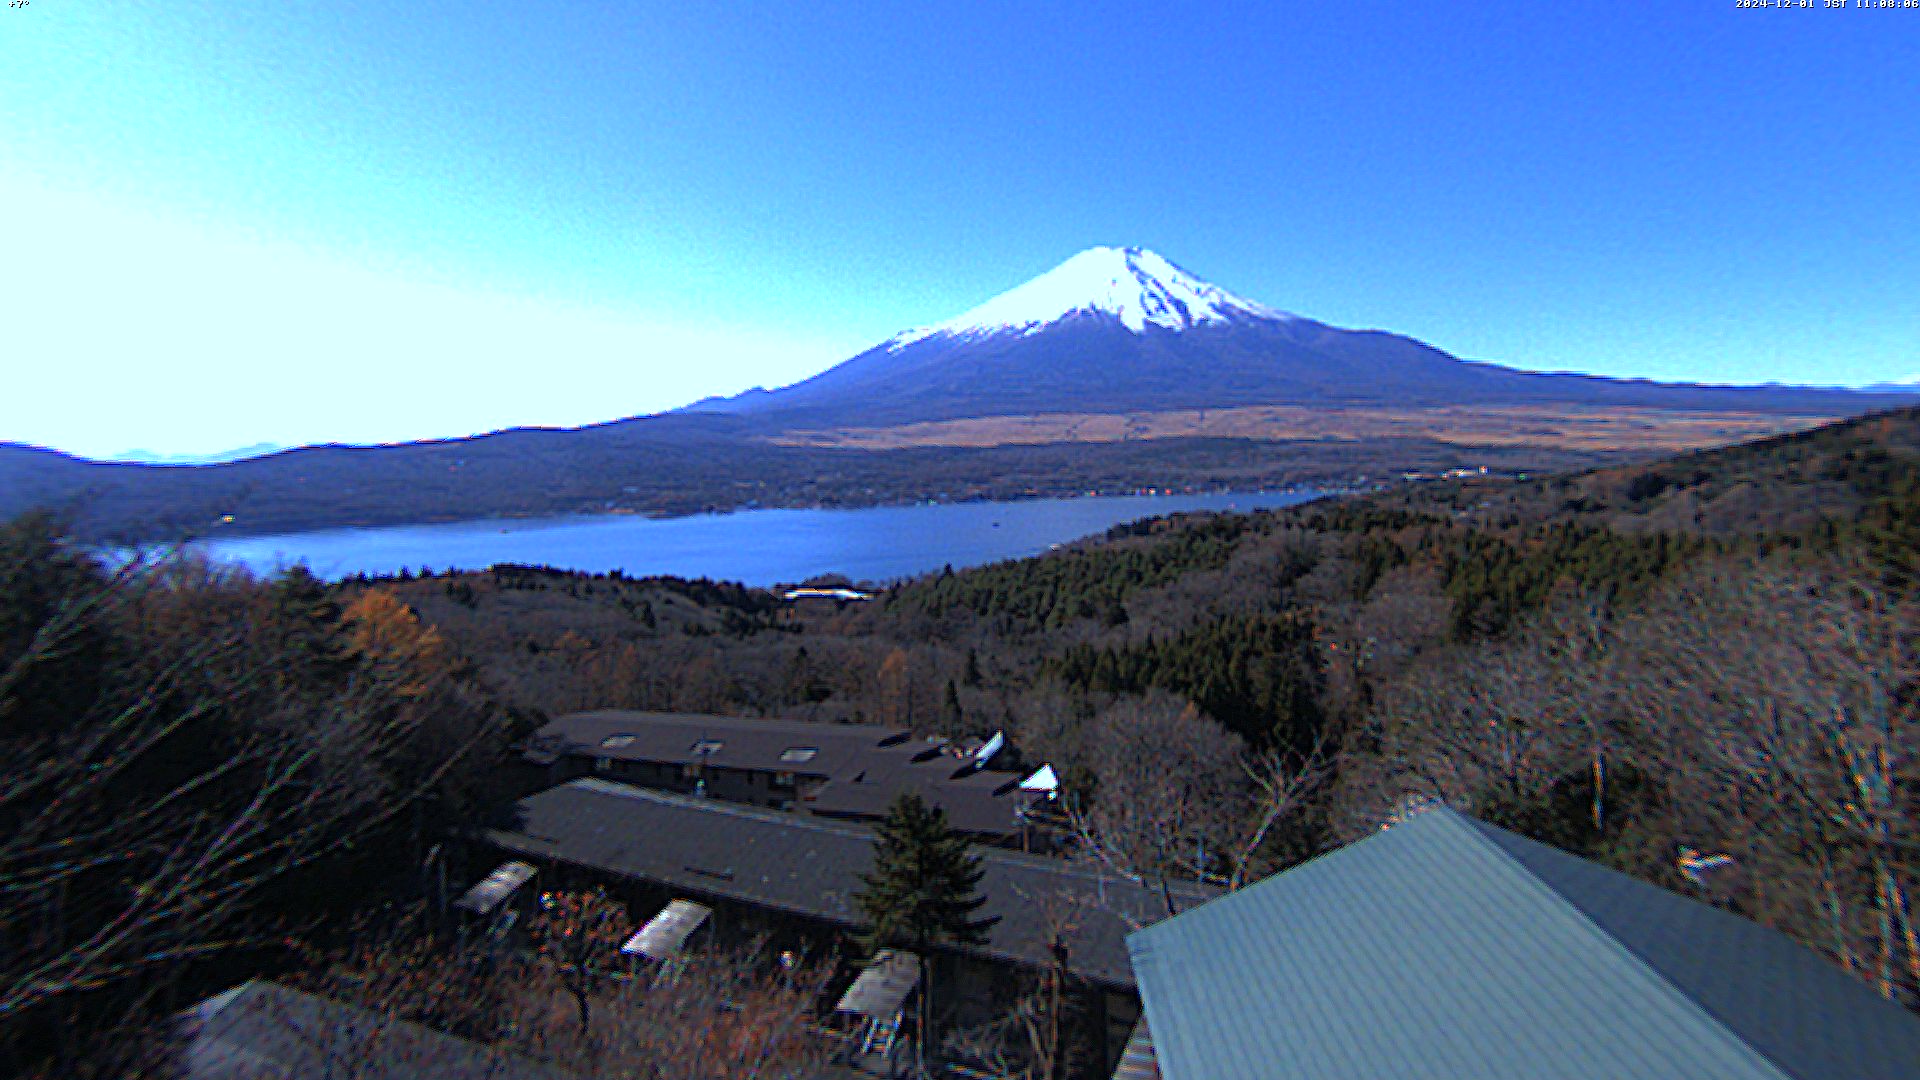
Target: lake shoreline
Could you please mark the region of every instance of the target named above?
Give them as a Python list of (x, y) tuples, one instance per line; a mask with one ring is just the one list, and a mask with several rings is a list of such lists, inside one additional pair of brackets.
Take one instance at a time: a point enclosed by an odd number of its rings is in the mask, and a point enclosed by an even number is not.
[(1177, 499), (1229, 496), (1268, 498), (1300, 495), (1313, 499), (1363, 494), (1379, 490), (1384, 484), (1286, 485), (1253, 489), (1161, 490), (1150, 489), (1062, 494), (1026, 493), (1004, 497), (932, 498), (862, 502), (760, 504), (753, 501), (732, 506), (683, 511), (621, 507), (556, 513), (531, 512), (495, 514), (478, 517), (428, 517), (415, 521), (376, 523), (347, 523), (292, 530), (256, 530), (240, 526), (219, 527), (185, 541), (189, 545), (247, 541), (356, 531), (459, 526), (476, 526), (620, 519), (661, 522), (769, 511), (837, 512), (942, 506), (1015, 505), (1031, 502), (1064, 502), (1132, 498)]
[(499, 517), (399, 526), (346, 526), (280, 534), (210, 536), (191, 542), (186, 548), (266, 574), (299, 564), (327, 580), (419, 570), (480, 570), (507, 563), (645, 576), (707, 577), (765, 587), (838, 572), (858, 581), (898, 580), (953, 565), (955, 569), (1040, 554), (1051, 548), (1099, 534), (1117, 524), (1185, 512), (1240, 512), (1289, 506), (1345, 492), (1297, 488), (1283, 491), (1057, 496), (819, 508), (755, 507), (673, 516), (589, 513), (520, 518)]

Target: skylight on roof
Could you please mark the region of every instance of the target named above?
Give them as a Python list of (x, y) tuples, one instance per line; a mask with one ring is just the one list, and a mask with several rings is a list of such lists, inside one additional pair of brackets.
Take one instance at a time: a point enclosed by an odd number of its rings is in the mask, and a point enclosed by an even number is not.
[(636, 740), (636, 736), (632, 734), (622, 733), (608, 736), (601, 744), (602, 748), (618, 748), (628, 746)]
[(703, 739), (695, 742), (691, 748), (691, 753), (698, 755), (709, 755), (717, 753), (723, 748), (724, 744), (723, 740), (709, 739)]
[(818, 749), (810, 747), (793, 747), (785, 750), (781, 753), (779, 760), (784, 763), (800, 763), (812, 760), (818, 754)]

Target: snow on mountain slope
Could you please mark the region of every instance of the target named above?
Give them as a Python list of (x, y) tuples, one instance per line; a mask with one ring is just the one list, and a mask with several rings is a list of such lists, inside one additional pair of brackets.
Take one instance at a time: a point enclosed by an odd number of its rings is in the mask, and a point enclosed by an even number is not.
[(1233, 322), (1247, 319), (1288, 320), (1294, 316), (1251, 302), (1194, 276), (1158, 254), (1142, 248), (1095, 247), (1076, 255), (1052, 270), (945, 323), (905, 331), (885, 343), (892, 350), (935, 336), (966, 338), (1005, 333), (1032, 334), (1073, 314), (1104, 314), (1117, 318), (1127, 329), (1140, 334), (1149, 325), (1176, 330), (1211, 322)]
[(756, 418), (770, 429), (822, 431), (993, 417), (1143, 413), (1261, 406), (1403, 408), (1564, 403), (1596, 408), (1641, 407), (1737, 411), (1806, 409), (1808, 415), (1837, 415), (1888, 400), (1884, 395), (1860, 402), (1789, 389), (1774, 391), (1640, 383), (1577, 375), (1544, 375), (1462, 360), (1415, 339), (1383, 331), (1342, 329), (1259, 305), (1193, 276), (1158, 254), (1143, 249), (1102, 247), (1084, 251), (1049, 271), (949, 321), (904, 332), (792, 386), (696, 403), (685, 411)]

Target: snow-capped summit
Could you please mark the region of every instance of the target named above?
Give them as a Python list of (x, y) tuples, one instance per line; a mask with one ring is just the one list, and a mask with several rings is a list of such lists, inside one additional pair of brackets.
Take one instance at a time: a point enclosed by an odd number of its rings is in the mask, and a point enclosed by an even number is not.
[[(697, 403), (687, 412), (753, 418), (767, 429), (818, 432), (896, 427), (998, 417), (1017, 418), (1003, 430), (1026, 434), (1068, 416), (1105, 418), (1068, 424), (1074, 441), (1122, 416), (1258, 407), (1403, 409), (1499, 404), (1558, 404), (1748, 410), (1759, 400), (1788, 402), (1795, 392), (1642, 384), (1586, 376), (1537, 374), (1462, 360), (1417, 340), (1385, 331), (1344, 329), (1256, 304), (1191, 275), (1157, 253), (1137, 248), (1093, 248), (956, 318), (897, 335), (812, 377), (786, 387)], [(1153, 438), (1151, 425), (1128, 419), (1123, 438)], [(1833, 407), (1809, 398), (1809, 409)]]
[(1077, 254), (1050, 271), (947, 322), (903, 332), (885, 343), (893, 350), (940, 334), (961, 339), (993, 334), (1031, 334), (1075, 314), (1109, 315), (1137, 334), (1150, 325), (1178, 331), (1204, 323), (1243, 321), (1247, 319), (1286, 320), (1294, 316), (1247, 300), (1192, 275), (1157, 253), (1138, 247), (1096, 247)]

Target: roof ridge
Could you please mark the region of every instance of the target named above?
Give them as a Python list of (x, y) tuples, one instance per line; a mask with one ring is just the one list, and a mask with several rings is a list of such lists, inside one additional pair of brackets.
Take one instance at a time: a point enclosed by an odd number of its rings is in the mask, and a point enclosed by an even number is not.
[[(877, 834), (866, 826), (839, 823), (832, 820), (718, 800), (693, 797), (625, 783), (601, 777), (581, 777), (559, 785), (613, 796), (639, 799), (776, 824), (780, 826), (870, 840)], [(1093, 883), (1140, 884), (1116, 872), (1059, 859), (976, 844), (973, 852), (982, 859), (1012, 866), (1023, 866), (1065, 876), (1077, 877)], [(1178, 892), (1189, 890), (1210, 893), (1200, 903), (1208, 902), (1226, 893), (1213, 894), (1203, 882), (1171, 882), (1170, 886)]]
[(590, 709), (561, 714), (550, 719), (547, 726), (565, 722), (591, 719), (612, 722), (617, 720), (644, 718), (655, 721), (671, 720), (688, 724), (713, 723), (723, 726), (756, 727), (764, 729), (786, 729), (833, 732), (851, 735), (884, 735), (911, 734), (909, 729), (897, 726), (862, 723), (844, 723), (828, 720), (810, 720), (794, 717), (762, 717), (631, 709)]
[[(1724, 1018), (1681, 987), (1654, 961), (1629, 945), (1589, 913), (1567, 893), (1561, 890), (1489, 836), (1486, 830), (1497, 829), (1570, 858), (1578, 857), (1483, 821), (1445, 805), (1424, 813), (1443, 813), (1451, 826), (1464, 829), (1473, 842), (1493, 854), (1532, 890), (1545, 894), (1555, 902), (1556, 907), (1587, 927), (1603, 941), (1606, 948), (1628, 958), (1632, 969), (1639, 972), (1682, 1008), (1703, 1018), (1738, 1050), (1752, 1057), (1785, 1080), (1804, 1079), (1759, 1049)], [(1605, 867), (1599, 867), (1613, 873), (1620, 873)]]

